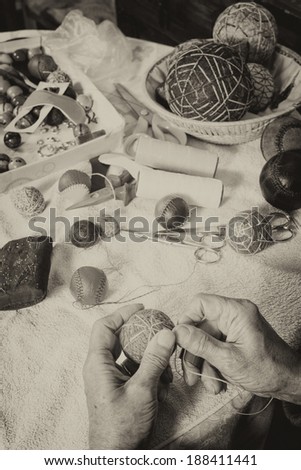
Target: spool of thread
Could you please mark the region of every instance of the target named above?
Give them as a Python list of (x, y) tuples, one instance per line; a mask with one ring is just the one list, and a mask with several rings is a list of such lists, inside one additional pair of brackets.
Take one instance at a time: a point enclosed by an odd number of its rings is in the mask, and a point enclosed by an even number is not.
[(273, 206), (284, 211), (290, 212), (301, 208), (301, 149), (297, 150), (289, 150), (275, 156), (266, 162), (262, 170), (260, 177), (260, 185), (262, 193), (267, 202), (268, 202)]
[(75, 222), (71, 227), (69, 235), (69, 239), (74, 246), (82, 248), (87, 248), (92, 246), (96, 244), (99, 239), (99, 231), (98, 227), (88, 220), (81, 220)]
[(41, 192), (37, 188), (33, 187), (25, 187), (16, 190), (11, 193), (11, 199), (17, 211), (26, 218), (30, 218), (43, 212), (46, 206), (44, 198)]
[(95, 267), (89, 266), (83, 266), (75, 271), (71, 279), (70, 288), (71, 293), (76, 301), (80, 303), (82, 307), (83, 306), (93, 306), (101, 304), (105, 297), (107, 292), (108, 284), (107, 278), (105, 274), (102, 270)]
[(217, 208), (221, 204), (223, 193), (223, 185), (222, 181), (215, 179), (167, 172), (159, 170), (154, 170), (146, 168), (141, 168), (139, 174), (136, 196), (148, 199), (159, 199), (172, 194), (176, 194), (181, 197), (190, 205), (211, 208)]
[(170, 318), (164, 313), (158, 310), (150, 309), (146, 309), (138, 312), (130, 317), (130, 318), (122, 327), (119, 334), (119, 338), (122, 349), (125, 355), (130, 359), (138, 364), (141, 362), (143, 355), (148, 344), (154, 335), (163, 329), (173, 329), (174, 325)]
[(185, 146), (171, 142), (158, 140), (145, 135), (140, 135), (134, 145), (132, 154), (138, 164), (144, 165), (153, 168), (171, 172), (182, 173), (190, 175), (209, 177), (214, 177), (216, 172), (218, 161), (218, 157), (210, 152), (189, 146)]
[(155, 216), (157, 221), (166, 229), (174, 229), (184, 224), (189, 216), (189, 207), (185, 200), (181, 198), (176, 195), (170, 195), (159, 200), (155, 207)]

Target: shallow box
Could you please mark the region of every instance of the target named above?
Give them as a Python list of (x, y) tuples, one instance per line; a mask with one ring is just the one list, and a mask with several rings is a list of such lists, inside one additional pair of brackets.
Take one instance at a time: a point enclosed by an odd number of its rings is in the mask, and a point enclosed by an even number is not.
[[(50, 138), (61, 139), (61, 132), (55, 134), (50, 131), (46, 134), (41, 133), (42, 125), (32, 134), (21, 133), (23, 144), (15, 150), (8, 149), (3, 142), (3, 138), (6, 129), (1, 126), (0, 131), (1, 142), (0, 147), (0, 153), (5, 153), (11, 157), (20, 156), (28, 162), (25, 166), (0, 174), (0, 193), (6, 192), (14, 187), (22, 185), (66, 168), (71, 168), (81, 161), (90, 159), (104, 153), (109, 152), (119, 147), (122, 141), (124, 122), (122, 117), (105, 97), (85, 75), (70, 62), (65, 61), (62, 63), (56, 55), (48, 52), (62, 70), (68, 74), (72, 80), (75, 90), (91, 96), (93, 100), (93, 110), (97, 118), (97, 124), (92, 123), (90, 127), (92, 132), (104, 129), (106, 134), (79, 145), (73, 146), (50, 157), (42, 157), (37, 153), (39, 148), (38, 141), (51, 142)], [(9, 41), (0, 44), (0, 52), (11, 52), (17, 49), (39, 47), (43, 42), (41, 36)], [(74, 140), (72, 129), (66, 130)]]

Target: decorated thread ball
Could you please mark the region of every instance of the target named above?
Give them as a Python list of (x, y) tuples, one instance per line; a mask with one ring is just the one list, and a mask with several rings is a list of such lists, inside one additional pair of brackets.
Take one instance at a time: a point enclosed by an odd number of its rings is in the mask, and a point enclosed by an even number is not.
[(184, 199), (174, 194), (164, 197), (158, 201), (155, 207), (155, 215), (157, 222), (161, 225), (166, 229), (173, 229), (181, 226), (185, 223), (189, 216), (189, 206)]
[(212, 42), (199, 45), (195, 45), (189, 50), (181, 53), (170, 68), (165, 81), (165, 88), (166, 98), (171, 111), (185, 118), (203, 121), (233, 121), (241, 119), (249, 108), (252, 98), (253, 87), (251, 77), (245, 63), (240, 55), (227, 46)]
[(252, 63), (248, 63), (248, 67), (253, 83), (253, 97), (250, 109), (251, 112), (256, 113), (265, 110), (270, 103), (274, 94), (274, 80), (271, 74), (267, 68), (260, 64)]
[(273, 206), (284, 211), (290, 212), (301, 208), (301, 149), (295, 150), (288, 150), (273, 157), (267, 161), (262, 170), (260, 177), (260, 185), (262, 193), (267, 202), (268, 202)]
[(33, 187), (23, 187), (23, 188), (15, 190), (11, 193), (11, 199), (17, 211), (22, 215), (26, 217), (30, 218), (43, 212), (46, 206), (44, 198), (41, 192), (37, 188)]
[(174, 328), (174, 324), (168, 316), (159, 310), (150, 309), (146, 309), (138, 312), (130, 317), (130, 318), (122, 327), (119, 334), (119, 338), (122, 349), (126, 356), (133, 361), (139, 364), (141, 361), (146, 348), (152, 337), (162, 329), (168, 329), (172, 330)]
[(60, 192), (61, 192), (70, 187), (74, 185), (81, 184), (82, 184), (86, 185), (90, 192), (91, 188), (91, 180), (89, 176), (84, 172), (77, 170), (72, 170), (74, 169), (66, 171), (59, 179), (58, 188)]
[(100, 234), (103, 239), (110, 239), (120, 232), (120, 228), (119, 224), (115, 218), (111, 216), (100, 217), (99, 222)]
[(166, 64), (168, 68), (170, 68), (178, 57), (184, 52), (192, 50), (194, 46), (198, 46), (207, 43), (212, 40), (195, 38), (196, 39), (191, 39), (177, 45), (172, 52), (168, 55)]
[(268, 160), (277, 154), (288, 150), (299, 149), (301, 148), (301, 120), (290, 116), (281, 116), (269, 123), (264, 130), (261, 139), (261, 150), (265, 159)]
[(77, 247), (83, 248), (87, 248), (92, 246), (96, 244), (99, 239), (99, 230), (97, 226), (91, 221), (87, 220), (81, 220), (75, 222), (70, 229), (69, 238), (72, 244)]
[(226, 8), (217, 19), (213, 29), (213, 37), (214, 41), (232, 46), (247, 42), (249, 46), (248, 58), (248, 62), (267, 63), (271, 57), (275, 49), (278, 31), (276, 22), (274, 16), (264, 7), (253, 2), (240, 2)]
[(253, 255), (263, 250), (271, 243), (272, 239), (271, 225), (267, 221), (257, 210), (247, 210), (238, 213), (235, 217), (230, 220), (229, 225), (229, 244), (235, 251), (241, 254)]
[(75, 271), (71, 279), (70, 288), (71, 293), (77, 302), (78, 302), (83, 306), (92, 306), (101, 304), (105, 297), (107, 292), (108, 284), (107, 278), (104, 272), (100, 269), (94, 267), (88, 266), (83, 266)]

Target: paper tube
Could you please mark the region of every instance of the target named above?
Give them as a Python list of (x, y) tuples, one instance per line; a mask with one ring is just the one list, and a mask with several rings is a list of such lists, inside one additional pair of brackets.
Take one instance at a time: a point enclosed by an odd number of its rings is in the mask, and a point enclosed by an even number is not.
[(163, 197), (171, 194), (175, 194), (183, 198), (188, 204), (208, 208), (217, 208), (221, 204), (223, 193), (223, 185), (222, 181), (216, 179), (197, 176), (193, 176), (174, 173), (170, 173), (163, 171), (149, 169), (141, 169), (139, 175), (136, 195), (143, 198), (160, 200)]
[(136, 162), (139, 164), (154, 168), (171, 172), (182, 173), (190, 175), (209, 177), (214, 177), (217, 168), (218, 160), (217, 156), (207, 151), (198, 149), (191, 146), (185, 146), (171, 142), (154, 139), (148, 136), (140, 135), (133, 147), (134, 154)]

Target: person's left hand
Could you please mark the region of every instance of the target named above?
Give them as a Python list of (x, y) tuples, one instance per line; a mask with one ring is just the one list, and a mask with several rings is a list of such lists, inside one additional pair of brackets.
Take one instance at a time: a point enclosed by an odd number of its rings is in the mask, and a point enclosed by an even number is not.
[(118, 310), (113, 314), (95, 322), (91, 336), (89, 350), (83, 372), (89, 417), (89, 440), (91, 449), (137, 449), (145, 438), (149, 436), (156, 417), (158, 405), (158, 399), (162, 399), (166, 396), (169, 383), (172, 381), (172, 374), (168, 365), (175, 346), (175, 335), (171, 331), (166, 329), (159, 332), (154, 336), (148, 345), (139, 368), (135, 367), (135, 373), (131, 376), (128, 372), (133, 373), (133, 364), (127, 360), (120, 366), (115, 362), (121, 353), (118, 332), (131, 315), (144, 308), (141, 304), (127, 306)]

